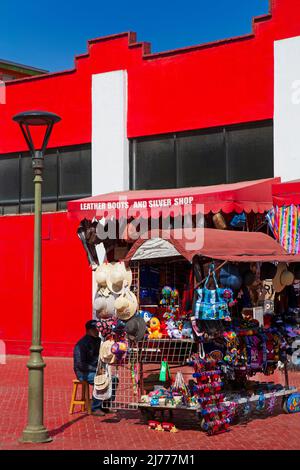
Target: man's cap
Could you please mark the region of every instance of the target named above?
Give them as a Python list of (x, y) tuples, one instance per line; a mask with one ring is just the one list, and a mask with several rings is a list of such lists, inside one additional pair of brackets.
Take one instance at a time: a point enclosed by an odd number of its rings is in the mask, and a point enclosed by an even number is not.
[(97, 329), (97, 321), (95, 320), (90, 320), (86, 322), (85, 326), (86, 330), (93, 329)]

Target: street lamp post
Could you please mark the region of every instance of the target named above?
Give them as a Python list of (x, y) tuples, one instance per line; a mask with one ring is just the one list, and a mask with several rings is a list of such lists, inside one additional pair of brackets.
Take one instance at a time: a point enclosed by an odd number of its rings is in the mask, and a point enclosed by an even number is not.
[[(27, 425), (23, 432), (21, 440), (24, 442), (33, 442), (37, 443), (48, 442), (52, 440), (49, 436), (48, 432), (43, 423), (44, 379), (44, 371), (45, 363), (42, 358), (41, 333), (41, 296), (42, 292), (41, 271), (41, 262), (42, 234), (41, 230), (42, 210), (42, 188), (44, 161), (44, 155), (54, 124), (60, 121), (61, 118), (57, 115), (52, 113), (40, 111), (28, 111), (15, 115), (13, 118), (20, 126), (22, 132), (32, 156), (32, 165), (34, 177), (34, 260), (33, 285), (33, 304), (32, 327), (32, 343), (30, 349), (30, 356), (27, 365), (29, 372), (28, 405), (28, 420)], [(45, 130), (43, 141), (40, 149), (36, 150), (30, 130), (31, 126), (43, 126)]]

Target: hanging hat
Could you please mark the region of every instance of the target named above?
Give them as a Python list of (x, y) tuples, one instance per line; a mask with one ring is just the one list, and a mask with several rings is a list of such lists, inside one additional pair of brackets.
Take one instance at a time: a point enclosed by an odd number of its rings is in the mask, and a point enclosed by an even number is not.
[(287, 269), (287, 267), (286, 263), (279, 263), (277, 267), (277, 271), (275, 277), (273, 278), (273, 282), (274, 290), (277, 292), (281, 292), (285, 287), (293, 284), (294, 280), (294, 276), (292, 272)]
[(121, 320), (126, 321), (133, 317), (137, 310), (138, 306), (137, 298), (136, 297), (134, 293), (128, 290), (121, 295), (116, 299), (115, 304), (116, 313), (117, 317)]
[(125, 329), (125, 331), (129, 337), (129, 339), (137, 341), (137, 342), (142, 340), (147, 330), (147, 326), (143, 318), (135, 316), (134, 316), (126, 322)]
[(268, 262), (264, 262), (266, 263), (262, 263), (260, 270), (260, 280), (263, 281), (267, 279), (272, 279), (275, 277), (277, 269), (275, 264)]
[(214, 225), (216, 229), (224, 230), (228, 227), (227, 226), (226, 222), (222, 214), (220, 212), (215, 214), (214, 215), (212, 219)]
[(100, 357), (101, 361), (107, 364), (113, 364), (115, 361), (115, 355), (112, 353), (111, 348), (114, 343), (114, 341), (109, 340), (102, 342), (100, 349)]
[(115, 294), (121, 294), (124, 287), (130, 288), (132, 283), (132, 273), (130, 268), (126, 267), (124, 262), (118, 262), (116, 263), (112, 263), (108, 274), (107, 281), (107, 285), (110, 291)]
[(107, 296), (103, 296), (101, 295), (95, 298), (94, 302), (93, 307), (96, 313), (96, 318), (100, 319), (101, 318), (107, 318), (115, 316), (115, 301), (116, 297), (112, 294), (111, 293)]
[(233, 290), (239, 290), (242, 284), (242, 279), (240, 275), (239, 270), (237, 266), (233, 264), (227, 263), (220, 271), (220, 281), (223, 287), (232, 289)]
[(99, 287), (106, 287), (107, 285), (107, 279), (110, 269), (111, 271), (111, 266), (109, 263), (105, 262), (98, 266), (95, 272), (95, 279)]
[(96, 391), (101, 392), (99, 391), (103, 392), (108, 389), (110, 383), (110, 379), (108, 374), (106, 373), (101, 373), (103, 374), (96, 375), (94, 378), (94, 387)]

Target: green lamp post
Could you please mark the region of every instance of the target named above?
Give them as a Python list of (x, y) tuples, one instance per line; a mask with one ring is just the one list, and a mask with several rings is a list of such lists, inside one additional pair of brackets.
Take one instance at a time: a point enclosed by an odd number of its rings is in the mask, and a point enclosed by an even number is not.
[[(49, 436), (47, 430), (44, 426), (43, 421), (44, 381), (44, 370), (45, 364), (42, 357), (41, 334), (41, 299), (42, 293), (41, 270), (41, 262), (42, 234), (41, 230), (42, 212), (42, 188), (44, 161), (44, 155), (54, 124), (62, 119), (57, 115), (52, 113), (41, 111), (28, 111), (14, 115), (13, 120), (19, 124), (22, 132), (32, 156), (32, 165), (34, 177), (34, 259), (33, 286), (33, 305), (32, 328), (32, 343), (30, 349), (30, 357), (27, 365), (29, 372), (28, 407), (28, 420), (27, 425), (23, 432), (21, 440), (24, 442), (33, 442), (37, 443), (48, 442), (52, 440)], [(30, 130), (31, 126), (42, 126), (45, 130), (43, 141), (40, 149), (36, 150)]]

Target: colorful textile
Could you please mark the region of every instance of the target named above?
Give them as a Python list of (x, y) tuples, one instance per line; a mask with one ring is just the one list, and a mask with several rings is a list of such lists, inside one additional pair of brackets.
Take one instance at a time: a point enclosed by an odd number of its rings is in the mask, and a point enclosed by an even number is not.
[(299, 233), (300, 223), (300, 205), (291, 205), (289, 206), (284, 206), (280, 207), (276, 206), (268, 212), (266, 217), (269, 225), (274, 235), (277, 240), (286, 251), (291, 254), (296, 254), (300, 253)]

